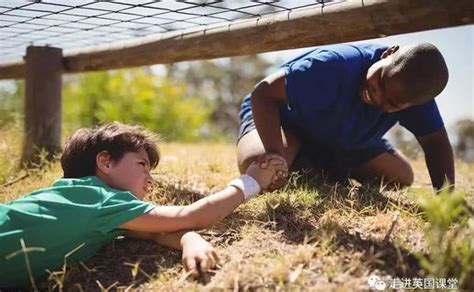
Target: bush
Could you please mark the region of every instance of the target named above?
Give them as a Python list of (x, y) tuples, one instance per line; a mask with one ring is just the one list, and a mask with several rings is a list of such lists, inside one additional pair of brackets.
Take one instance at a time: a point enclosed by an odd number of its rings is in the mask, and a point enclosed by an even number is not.
[(428, 228), (426, 231), (429, 250), (429, 255), (419, 255), (421, 266), (432, 276), (446, 278), (455, 278), (459, 280), (459, 287), (465, 289), (473, 289), (474, 267), (472, 264), (474, 261), (474, 220), (473, 215), (465, 200), (466, 194), (460, 192), (454, 193), (450, 193), (449, 189), (447, 187), (436, 196), (425, 193), (420, 194), (419, 203), (429, 224)]
[(182, 141), (195, 141), (201, 138), (202, 134), (209, 125), (210, 107), (201, 99), (194, 97), (185, 97), (186, 86), (180, 84), (176, 84), (165, 78), (159, 77), (144, 69), (133, 69), (131, 70), (120, 70), (105, 72), (98, 72), (81, 74), (70, 80), (66, 80), (63, 93), (64, 97), (64, 103), (63, 110), (65, 127), (70, 130), (83, 126), (89, 126), (99, 123), (114, 121), (139, 124), (158, 132), (167, 140)]

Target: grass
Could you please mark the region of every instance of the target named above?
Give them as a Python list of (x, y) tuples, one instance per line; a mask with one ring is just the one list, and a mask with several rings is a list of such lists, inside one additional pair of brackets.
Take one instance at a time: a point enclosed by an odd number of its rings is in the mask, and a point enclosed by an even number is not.
[[(149, 242), (119, 238), (107, 245), (93, 258), (86, 262), (58, 271), (42, 287), (71, 289), (80, 291), (137, 288), (144, 290), (180, 290), (184, 291), (217, 290), (325, 290), (368, 289), (367, 278), (374, 274), (385, 280), (396, 278), (455, 277), (463, 288), (472, 289), (474, 249), (474, 226), (472, 215), (466, 207), (474, 204), (474, 166), (456, 162), (458, 196), (443, 195), (436, 197), (424, 194), (431, 190), (429, 177), (422, 161), (412, 161), (416, 172), (416, 184), (409, 189), (389, 190), (382, 185), (364, 186), (351, 181), (344, 183), (331, 183), (310, 173), (293, 174), (289, 185), (282, 190), (260, 196), (239, 207), (236, 211), (214, 227), (200, 233), (215, 245), (221, 258), (221, 267), (209, 276), (193, 280), (184, 273), (180, 260), (180, 252), (168, 249)], [(186, 204), (224, 187), (228, 181), (237, 176), (235, 145), (217, 144), (198, 144), (188, 145), (168, 143), (162, 145), (163, 159), (154, 174), (158, 186), (148, 199), (159, 204)], [(28, 171), (23, 179), (7, 186), (0, 187), (0, 202), (4, 202), (41, 187), (49, 186), (54, 179), (61, 176), (60, 166), (56, 161), (40, 170)], [(0, 186), (24, 174), (13, 167), (20, 152), (16, 131), (11, 130), (0, 134)]]

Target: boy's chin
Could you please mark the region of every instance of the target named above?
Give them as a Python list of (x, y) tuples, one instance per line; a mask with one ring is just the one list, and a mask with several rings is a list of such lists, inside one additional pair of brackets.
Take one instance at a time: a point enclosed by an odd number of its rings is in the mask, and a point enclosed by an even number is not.
[(146, 191), (139, 191), (133, 192), (132, 190), (132, 194), (136, 197), (141, 200), (145, 198), (147, 196), (148, 192)]

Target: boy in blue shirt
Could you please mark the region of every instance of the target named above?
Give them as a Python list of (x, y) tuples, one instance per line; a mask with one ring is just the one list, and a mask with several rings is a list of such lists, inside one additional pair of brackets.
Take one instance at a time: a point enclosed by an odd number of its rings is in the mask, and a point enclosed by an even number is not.
[(200, 269), (203, 273), (214, 267), (218, 259), (213, 247), (198, 234), (192, 231), (211, 226), (232, 212), (237, 206), (266, 188), (283, 168), (284, 162), (268, 154), (250, 166), (246, 174), (230, 182), (226, 188), (186, 206), (159, 206), (143, 201), (153, 181), (149, 172), (159, 164), (160, 154), (152, 134), (135, 126), (113, 123), (101, 127), (79, 129), (68, 140), (61, 158), (64, 178), (57, 180), (52, 187), (38, 190), (16, 200), (0, 205), (0, 289), (26, 287), (35, 288), (35, 279), (42, 278), (50, 272), (61, 270), (63, 265), (86, 260), (91, 257), (105, 244), (120, 234), (136, 238), (153, 240), (162, 245), (184, 250), (182, 258), (185, 269), (195, 273)]
[[(403, 186), (412, 185), (414, 178), (413, 171), (406, 157), (382, 137), (397, 122), (413, 133), (424, 151), (426, 162), (433, 185), (437, 190), (446, 182), (454, 186), (455, 179), (453, 155), (450, 143), (434, 98), (444, 89), (448, 80), (448, 70), (442, 55), (434, 45), (425, 43), (401, 48), (397, 46), (390, 47), (362, 44), (357, 45), (343, 44), (320, 47), (301, 55), (282, 65), (280, 69), (257, 84), (252, 93), (244, 98), (240, 114), (241, 124), (238, 145), (238, 169), (243, 173), (254, 159), (263, 153), (272, 153), (284, 158), (291, 169), (297, 155), (305, 157), (314, 165), (336, 178), (349, 176), (360, 181), (368, 181), (378, 178)], [(286, 181), (281, 178), (273, 187), (281, 187)]]

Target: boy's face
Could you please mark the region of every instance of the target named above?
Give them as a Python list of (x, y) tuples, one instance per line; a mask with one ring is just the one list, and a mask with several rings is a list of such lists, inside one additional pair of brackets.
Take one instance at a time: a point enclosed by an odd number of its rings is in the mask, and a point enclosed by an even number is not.
[(147, 152), (142, 148), (139, 152), (127, 152), (122, 158), (117, 161), (104, 159), (98, 158), (98, 169), (99, 175), (110, 187), (123, 190), (129, 191), (131, 192), (140, 199), (143, 199), (146, 195), (151, 186), (153, 179), (150, 173), (150, 164)]
[(393, 62), (394, 55), (399, 53), (399, 48), (396, 46), (390, 48), (383, 53), (381, 59), (372, 65), (368, 70), (365, 79), (363, 79), (360, 90), (360, 96), (363, 102), (369, 105), (377, 107), (385, 112), (394, 112), (402, 110), (415, 104), (409, 102), (410, 99), (407, 95), (402, 81), (394, 74), (392, 74)]

